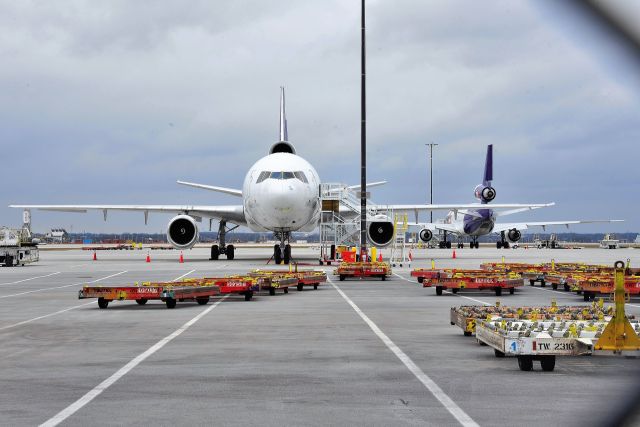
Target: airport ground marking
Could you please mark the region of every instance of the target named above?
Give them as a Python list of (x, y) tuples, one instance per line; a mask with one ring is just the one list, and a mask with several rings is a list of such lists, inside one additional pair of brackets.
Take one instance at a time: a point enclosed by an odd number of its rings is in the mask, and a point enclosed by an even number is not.
[(196, 271), (195, 269), (194, 269), (190, 271), (172, 280), (175, 281), (179, 280), (187, 276)]
[[(479, 300), (469, 297), (457, 294), (453, 294), (452, 292), (448, 291), (445, 290), (446, 293), (459, 297), (471, 300), (482, 304), (488, 306), (492, 305), (493, 304), (489, 303)], [(400, 275), (396, 273), (392, 273), (396, 276), (406, 281), (411, 283), (415, 283), (415, 282)]]
[(92, 389), (79, 399), (39, 426), (44, 427), (52, 427), (56, 426), (85, 406), (125, 375), (149, 357), (158, 351), (189, 328), (214, 309), (229, 296), (225, 295), (224, 297), (194, 317), (168, 336), (165, 337), (136, 357), (109, 377)]
[(377, 326), (329, 277), (328, 281), (341, 296), (380, 339), (409, 370), (427, 389), (456, 419), (462, 426), (469, 427), (478, 427), (479, 425), (461, 408), (426, 374)]
[(0, 327), (0, 331), (2, 331), (30, 323), (46, 318), (50, 317), (70, 311), (79, 308), (92, 304), (96, 304), (96, 300), (91, 302), (82, 304), (65, 309), (61, 310), (45, 315), (40, 316), (30, 319), (13, 324), (2, 327)]
[(38, 276), (30, 278), (20, 280), (12, 282), (2, 283), (0, 283), (0, 287), (1, 286), (16, 284), (36, 279), (49, 277), (58, 274), (62, 273), (60, 272), (55, 272), (46, 275)]
[(10, 298), (27, 294), (50, 290), (66, 288), (68, 287), (81, 285), (95, 283), (99, 281), (120, 275), (128, 272), (125, 270), (114, 274), (87, 282), (82, 282), (64, 285), (62, 286), (48, 288), (44, 288), (35, 290), (27, 291), (15, 294), (0, 296), (0, 299)]

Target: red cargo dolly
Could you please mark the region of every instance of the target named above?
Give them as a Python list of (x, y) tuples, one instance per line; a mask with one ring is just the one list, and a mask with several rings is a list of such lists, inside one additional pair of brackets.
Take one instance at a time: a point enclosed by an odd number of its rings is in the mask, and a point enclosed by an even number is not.
[(146, 282), (141, 285), (129, 286), (84, 286), (79, 292), (79, 299), (94, 298), (98, 298), (98, 306), (102, 309), (106, 309), (109, 303), (115, 300), (134, 300), (140, 305), (146, 304), (148, 300), (162, 300), (169, 309), (175, 308), (177, 301), (193, 300), (202, 305), (208, 304), (210, 297), (220, 294), (218, 286), (212, 285), (204, 285), (200, 283), (178, 282)]
[(344, 281), (348, 277), (358, 277), (362, 278), (367, 277), (378, 277), (384, 281), (387, 277), (391, 276), (391, 268), (388, 263), (380, 262), (356, 262), (350, 263), (344, 262), (334, 271), (334, 275), (338, 275), (340, 281)]
[(259, 290), (259, 285), (257, 280), (252, 277), (226, 277), (224, 278), (204, 278), (203, 280), (213, 285), (218, 286), (222, 295), (229, 294), (235, 294), (244, 295), (245, 301), (250, 301), (255, 293)]

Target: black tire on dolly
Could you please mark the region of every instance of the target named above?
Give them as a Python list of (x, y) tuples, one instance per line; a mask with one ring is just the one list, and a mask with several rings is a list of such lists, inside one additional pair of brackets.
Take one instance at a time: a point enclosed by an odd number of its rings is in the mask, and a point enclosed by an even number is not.
[(495, 357), (499, 358), (503, 358), (505, 357), (505, 353), (496, 349), (494, 349), (494, 353)]
[(297, 290), (300, 291), (302, 291), (304, 286), (302, 286), (304, 285), (299, 283), (297, 286)]
[(418, 277), (417, 279), (418, 283), (423, 283), (424, 279), (424, 277)]
[(244, 293), (245, 301), (249, 301), (251, 300), (253, 296), (253, 292), (252, 291), (248, 291)]
[(543, 356), (540, 360), (542, 370), (545, 371), (549, 372), (554, 370), (555, 365), (556, 357), (552, 355), (548, 356)]
[(510, 294), (514, 294), (515, 293), (515, 289), (516, 288), (513, 287), (509, 288), (509, 292)]
[(271, 287), (270, 289), (269, 287), (269, 295), (271, 295), (271, 296), (275, 295), (276, 291), (275, 293), (275, 288)]
[(502, 288), (498, 287), (497, 288), (496, 286), (495, 291), (496, 296), (501, 296), (502, 294)]
[(470, 331), (463, 331), (464, 336), (471, 336), (472, 334), (472, 332)]
[(341, 281), (344, 281), (346, 276), (343, 274), (342, 273), (339, 277), (340, 282)]
[(204, 305), (208, 304), (209, 300), (209, 297), (200, 297), (196, 298), (196, 300), (199, 305)]
[(442, 295), (443, 291), (443, 290), (442, 286), (436, 286), (436, 295)]
[(172, 309), (176, 307), (177, 302), (175, 299), (171, 298), (168, 298), (165, 300), (166, 306), (168, 309)]
[(518, 356), (517, 359), (518, 359), (518, 363), (520, 370), (525, 371), (531, 371), (533, 368), (533, 358), (530, 356)]
[(558, 284), (554, 283), (552, 285), (552, 289), (555, 290), (559, 289), (558, 288)]
[(318, 288), (318, 284), (314, 284), (313, 286), (314, 290), (317, 290)]
[(144, 305), (146, 304), (148, 300), (145, 298), (139, 298), (141, 299), (136, 299), (136, 303), (139, 305)]
[(457, 294), (459, 290), (458, 288), (452, 288), (451, 290), (453, 294)]
[(102, 297), (99, 297), (98, 300), (98, 305), (100, 309), (105, 309), (108, 307), (109, 301)]
[(380, 276), (382, 281), (385, 281), (386, 279), (386, 274), (385, 276), (384, 274)]
[(289, 293), (288, 287), (284, 287), (286, 288), (283, 288), (283, 292), (286, 294), (288, 294), (288, 291)]

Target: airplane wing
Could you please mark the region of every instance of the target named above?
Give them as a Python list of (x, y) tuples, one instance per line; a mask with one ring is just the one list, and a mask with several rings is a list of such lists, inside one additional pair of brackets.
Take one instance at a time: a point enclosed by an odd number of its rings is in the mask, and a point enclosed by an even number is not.
[(556, 204), (552, 201), (551, 203), (537, 204), (482, 204), (478, 203), (468, 204), (427, 204), (405, 205), (374, 205), (371, 207), (379, 210), (392, 210), (395, 212), (414, 212), (438, 210), (449, 210), (460, 211), (470, 209), (512, 209), (510, 210), (520, 209), (529, 210), (552, 206)]
[(451, 224), (439, 223), (406, 223), (410, 227), (418, 227), (421, 229), (428, 229), (433, 232), (439, 230), (445, 231), (458, 234), (459, 230), (455, 226)]
[(246, 222), (243, 205), (215, 206), (189, 205), (8, 205), (12, 208), (33, 209), (51, 211), (84, 213), (90, 210), (102, 211), (106, 221), (108, 210), (131, 211), (136, 211), (144, 213), (146, 225), (149, 212), (153, 212), (179, 214), (187, 214), (199, 218), (203, 217), (227, 220), (239, 225), (246, 225)]
[(543, 228), (545, 231), (547, 226), (560, 225), (565, 225), (568, 229), (570, 225), (576, 224), (593, 223), (605, 223), (622, 222), (625, 220), (573, 220), (569, 221), (553, 221), (531, 222), (507, 223), (496, 223), (492, 231), (492, 232), (497, 233), (503, 231), (507, 231), (513, 229), (521, 230), (525, 230), (530, 227), (534, 227), (538, 226)]
[(214, 186), (202, 184), (187, 182), (178, 180), (177, 182), (178, 184), (206, 190), (219, 192), (239, 197), (242, 197), (242, 190), (232, 189), (230, 188)]

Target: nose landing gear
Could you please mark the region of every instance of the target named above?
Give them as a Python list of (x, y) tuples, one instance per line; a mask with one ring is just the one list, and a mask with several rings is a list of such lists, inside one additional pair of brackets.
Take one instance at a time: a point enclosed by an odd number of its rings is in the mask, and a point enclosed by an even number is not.
[(273, 257), (274, 263), (278, 265), (282, 263), (285, 264), (289, 264), (291, 261), (291, 247), (289, 243), (290, 233), (288, 232), (275, 232), (276, 237), (282, 243), (274, 245), (274, 253)]

